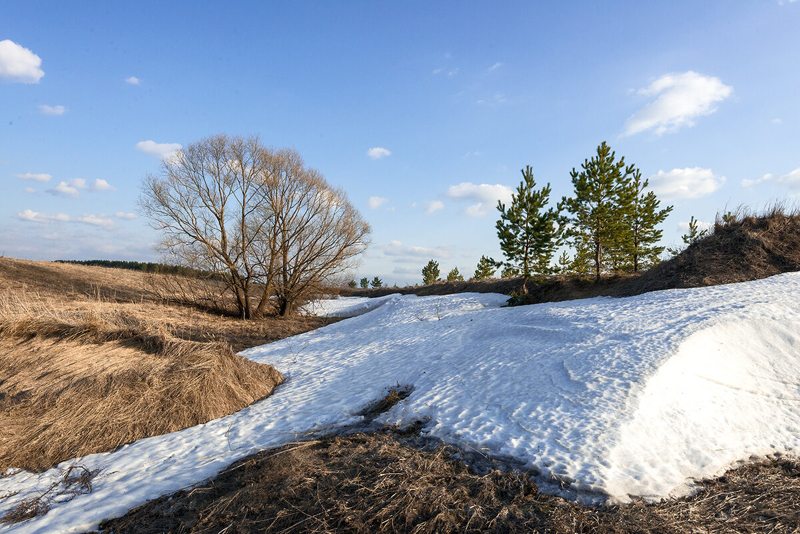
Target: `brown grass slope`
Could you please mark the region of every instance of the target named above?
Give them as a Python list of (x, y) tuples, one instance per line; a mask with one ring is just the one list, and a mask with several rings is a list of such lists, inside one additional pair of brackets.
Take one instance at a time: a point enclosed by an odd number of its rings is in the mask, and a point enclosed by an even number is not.
[(233, 352), (322, 326), (331, 321), (313, 318), (269, 319), (248, 322), (206, 311), (201, 307), (174, 304), (187, 294), (164, 295), (171, 286), (158, 282), (167, 277), (126, 270), (0, 258), (0, 459), (0, 474), (10, 467), (39, 470), (73, 457), (110, 450), (138, 439), (179, 430), (235, 412), (270, 394), (284, 379), (273, 367), (249, 361)]
[(626, 296), (664, 289), (700, 287), (757, 280), (778, 274), (800, 270), (800, 214), (777, 207), (760, 216), (740, 212), (728, 223), (717, 221), (711, 234), (692, 244), (679, 255), (658, 265), (641, 276), (626, 283), (612, 293), (616, 296)]

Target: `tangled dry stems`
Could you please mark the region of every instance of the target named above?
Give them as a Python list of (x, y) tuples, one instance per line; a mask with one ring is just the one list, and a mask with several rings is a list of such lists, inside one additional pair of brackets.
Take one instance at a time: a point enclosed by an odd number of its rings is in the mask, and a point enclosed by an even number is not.
[(253, 362), (235, 354), (228, 344), (217, 342), (197, 342), (174, 337), (167, 327), (104, 303), (90, 303), (72, 307), (55, 306), (49, 301), (7, 295), (0, 297), (0, 426), (5, 430), (0, 436), (0, 472), (12, 466), (36, 471), (71, 458), (113, 449), (141, 438), (172, 432), (229, 414), (269, 395), (284, 379), (273, 367)]
[(243, 532), (318, 533), (544, 532), (561, 534), (580, 533), (659, 533), (692, 534), (701, 532), (776, 533), (797, 532), (800, 526), (800, 461), (786, 459), (750, 464), (730, 471), (718, 479), (699, 482), (702, 490), (694, 496), (659, 503), (595, 508), (540, 493), (528, 475), (519, 471), (492, 469), (481, 475), (457, 459), (458, 450), (445, 445), (430, 449), (419, 449), (405, 432), (378, 432), (289, 444), (277, 450), (266, 451), (239, 461), (211, 481), (193, 489), (156, 499), (124, 516), (99, 525), (102, 532), (239, 533)]

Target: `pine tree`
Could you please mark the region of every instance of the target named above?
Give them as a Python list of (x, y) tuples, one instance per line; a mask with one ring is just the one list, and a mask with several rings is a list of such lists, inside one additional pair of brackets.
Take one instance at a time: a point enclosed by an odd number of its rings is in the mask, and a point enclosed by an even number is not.
[(482, 256), (478, 263), (472, 279), (479, 280), (485, 280), (483, 279), (493, 278), (496, 271), (496, 262), (491, 258), (487, 258), (486, 256)]
[(519, 274), (518, 270), (513, 267), (509, 266), (506, 266), (502, 268), (501, 273), (501, 278), (508, 278), (517, 277)]
[(377, 276), (376, 275), (370, 283), (371, 287), (374, 288), (378, 288), (382, 287), (382, 280)]
[(348, 287), (352, 288), (356, 288), (357, 286), (357, 284), (355, 280), (350, 280), (352, 281), (348, 282)]
[(448, 273), (447, 278), (448, 283), (449, 282), (454, 281), (462, 281), (464, 280), (457, 267), (455, 267)]
[(427, 265), (422, 269), (423, 281), (423, 285), (427, 285), (435, 283), (439, 278), (440, 274), (438, 262), (431, 259)]
[(363, 288), (368, 288), (369, 286), (369, 280), (367, 277), (363, 277), (360, 281), (360, 287)]
[(642, 181), (640, 171), (636, 168), (620, 194), (626, 229), (622, 236), (622, 250), (627, 257), (627, 261), (631, 266), (634, 273), (639, 272), (640, 266), (656, 263), (664, 248), (655, 245), (661, 240), (663, 231), (655, 228), (663, 222), (672, 210), (674, 206), (669, 206), (659, 211), (660, 202), (653, 191), (643, 193), (649, 184), (647, 180)]
[(627, 232), (625, 225), (626, 214), (620, 203), (621, 190), (633, 174), (635, 169), (633, 165), (626, 167), (623, 157), (615, 163), (615, 153), (603, 142), (597, 149), (597, 156), (582, 163), (582, 171), (578, 172), (574, 168), (570, 174), (574, 188), (574, 198), (563, 198), (560, 206), (566, 209), (572, 216), (570, 220), (572, 227), (569, 232), (578, 258), (592, 255), (596, 278), (599, 282), (601, 272), (605, 269), (605, 261), (609, 253), (620, 248)]
[(682, 236), (682, 239), (684, 246), (680, 248), (668, 248), (667, 251), (673, 255), (679, 255), (685, 248), (703, 238), (708, 234), (708, 229), (699, 230), (698, 222), (692, 215), (688, 224), (688, 232)]
[(531, 167), (527, 166), (522, 172), (523, 179), (517, 189), (517, 193), (512, 195), (512, 200), (508, 210), (502, 202), (498, 202), (497, 208), (500, 212), (500, 218), (496, 224), (501, 249), (506, 257), (505, 266), (516, 270), (526, 279), (535, 273), (545, 274), (551, 272), (550, 261), (556, 249), (562, 242), (563, 221), (558, 209), (551, 208), (544, 212), (545, 207), (548, 203), (551, 190), (550, 184), (537, 191)]

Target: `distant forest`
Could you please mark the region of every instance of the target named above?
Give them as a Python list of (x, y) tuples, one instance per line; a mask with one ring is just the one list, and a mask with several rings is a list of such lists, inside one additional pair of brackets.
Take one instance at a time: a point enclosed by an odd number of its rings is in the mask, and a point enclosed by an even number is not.
[(144, 262), (113, 260), (55, 260), (59, 263), (76, 264), (90, 266), (98, 266), (110, 268), (126, 269), (151, 273), (170, 274), (191, 277), (210, 277), (211, 273), (187, 267), (149, 262)]

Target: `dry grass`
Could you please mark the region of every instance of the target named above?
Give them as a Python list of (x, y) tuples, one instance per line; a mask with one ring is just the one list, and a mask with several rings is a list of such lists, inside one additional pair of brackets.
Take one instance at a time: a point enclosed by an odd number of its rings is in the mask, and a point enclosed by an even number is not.
[(171, 432), (227, 415), (269, 395), (284, 378), (272, 367), (255, 363), (234, 353), (239, 350), (312, 329), (330, 322), (316, 318), (266, 319), (247, 323), (225, 315), (211, 314), (195, 307), (169, 304), (151, 290), (154, 275), (122, 270), (0, 258), (0, 429), (0, 473), (11, 467), (39, 470), (76, 456), (109, 450), (141, 438)]
[(449, 446), (419, 448), (411, 434), (388, 432), (367, 435), (361, 434), (290, 444), (278, 449), (260, 453), (235, 463), (211, 481), (193, 489), (156, 499), (124, 516), (99, 525), (102, 532), (127, 533), (239, 533), (243, 532), (310, 533), (453, 533), (457, 532), (640, 533), (788, 533), (800, 530), (800, 462), (785, 460), (748, 465), (731, 471), (717, 480), (701, 482), (702, 491), (691, 497), (654, 504), (637, 503), (629, 506), (593, 508), (541, 493), (527, 474), (499, 468), (486, 459), (477, 471), (454, 459), (464, 453)]

